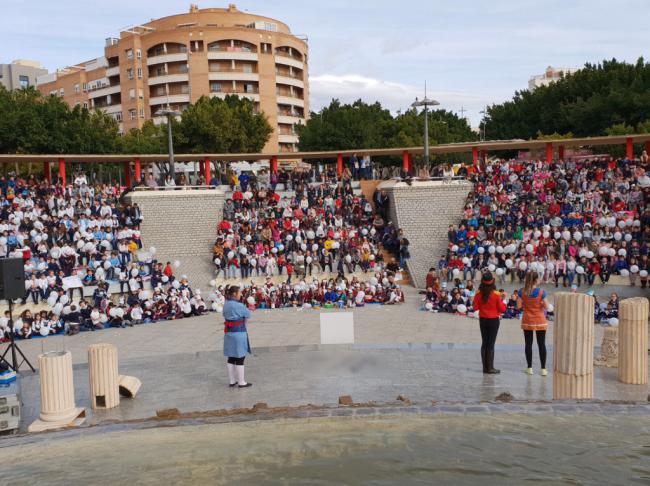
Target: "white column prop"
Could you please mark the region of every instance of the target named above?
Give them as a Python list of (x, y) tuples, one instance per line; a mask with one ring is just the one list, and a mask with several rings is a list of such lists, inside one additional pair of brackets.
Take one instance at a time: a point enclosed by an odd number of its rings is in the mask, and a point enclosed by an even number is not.
[(584, 294), (562, 292), (555, 295), (555, 319), (553, 331), (553, 367), (554, 371), (553, 380), (553, 399), (586, 399), (593, 398), (593, 362), (594, 334), (594, 298)]
[(649, 306), (648, 299), (643, 297), (637, 297), (622, 300), (619, 305), (619, 331), (618, 380), (623, 383), (640, 385), (648, 383), (648, 322)]
[(119, 387), (118, 358), (117, 348), (111, 344), (101, 343), (89, 346), (88, 351), (88, 362), (90, 386), (91, 402), (93, 409), (106, 409), (116, 407), (120, 404)]
[(27, 428), (29, 432), (37, 432), (52, 429), (78, 425), (84, 420), (78, 421), (79, 418), (84, 416), (85, 409), (76, 407), (75, 403), (72, 362), (70, 351), (55, 351), (42, 354), (38, 356), (40, 379), (41, 405), (39, 418)]

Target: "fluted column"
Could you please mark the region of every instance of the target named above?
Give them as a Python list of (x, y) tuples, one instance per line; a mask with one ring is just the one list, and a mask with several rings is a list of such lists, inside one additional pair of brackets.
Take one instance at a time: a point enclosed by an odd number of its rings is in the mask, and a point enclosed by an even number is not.
[(90, 387), (91, 401), (93, 409), (102, 408), (112, 408), (118, 406), (120, 402), (119, 391), (118, 356), (116, 347), (111, 344), (102, 343), (89, 346), (88, 351), (88, 360)]
[(594, 298), (584, 294), (562, 292), (555, 295), (555, 319), (553, 333), (553, 364), (554, 368), (553, 387), (553, 399), (581, 399), (593, 397), (593, 358), (594, 336)]
[(40, 419), (45, 422), (62, 422), (71, 421), (76, 418), (79, 412), (75, 405), (73, 374), (71, 355), (70, 351), (55, 351), (39, 355), (41, 406)]
[(618, 378), (620, 382), (630, 384), (648, 384), (648, 320), (649, 306), (648, 299), (643, 297), (621, 300), (619, 307), (619, 333)]
[(131, 376), (123, 375), (119, 375), (119, 387), (120, 395), (124, 397), (130, 398), (134, 398), (138, 392), (142, 384), (138, 378)]

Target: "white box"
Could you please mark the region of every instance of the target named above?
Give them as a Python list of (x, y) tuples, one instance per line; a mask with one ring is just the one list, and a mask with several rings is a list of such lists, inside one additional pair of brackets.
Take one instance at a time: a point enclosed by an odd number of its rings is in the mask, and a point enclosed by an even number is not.
[(325, 312), (320, 314), (321, 344), (354, 344), (354, 333), (353, 312)]

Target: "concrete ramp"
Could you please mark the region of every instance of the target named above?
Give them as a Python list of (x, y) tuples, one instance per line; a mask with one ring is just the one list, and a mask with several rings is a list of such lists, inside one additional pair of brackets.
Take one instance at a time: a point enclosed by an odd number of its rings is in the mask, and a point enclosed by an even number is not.
[(450, 224), (458, 224), (462, 218), (464, 205), (473, 185), (466, 180), (438, 181), (414, 181), (410, 184), (393, 180), (382, 182), (378, 188), (386, 191), (390, 198), (389, 221), (403, 230), (404, 236), (409, 240), (411, 257), (408, 266), (414, 285), (420, 288), (424, 287), (426, 274), (429, 268), (436, 265), (441, 255), (445, 253), (447, 246), (447, 232)]
[(216, 236), (217, 225), (221, 221), (224, 198), (224, 192), (214, 189), (180, 189), (176, 190), (136, 191), (125, 195), (125, 202), (132, 204), (137, 203), (143, 213), (143, 221), (141, 227), (141, 237), (145, 248), (156, 247), (156, 259), (162, 262), (178, 260), (181, 264), (179, 268), (174, 270), (176, 275), (187, 274), (193, 287), (206, 290), (213, 275), (213, 265), (211, 260), (212, 248)]

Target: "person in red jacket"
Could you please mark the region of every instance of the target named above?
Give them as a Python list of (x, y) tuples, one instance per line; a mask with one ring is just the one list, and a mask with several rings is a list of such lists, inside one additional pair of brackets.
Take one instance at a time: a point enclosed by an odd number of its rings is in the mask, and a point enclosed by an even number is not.
[(485, 271), (482, 275), (480, 287), (473, 300), (473, 309), (479, 311), (479, 321), (482, 340), (481, 353), (484, 374), (497, 374), (501, 371), (494, 368), (494, 348), (500, 324), (500, 316), (506, 311), (506, 305), (503, 303), (501, 294), (496, 291), (495, 280), (491, 272)]

